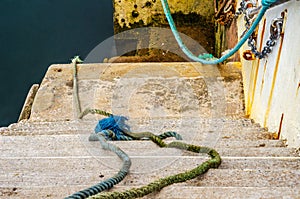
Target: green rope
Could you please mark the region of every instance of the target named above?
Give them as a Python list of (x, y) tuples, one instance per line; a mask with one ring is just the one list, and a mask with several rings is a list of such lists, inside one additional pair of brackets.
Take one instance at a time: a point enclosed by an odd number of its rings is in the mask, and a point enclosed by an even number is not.
[[(144, 138), (148, 138), (159, 146), (161, 147), (174, 148), (190, 151), (197, 153), (207, 153), (211, 158), (197, 167), (187, 172), (181, 173), (157, 180), (145, 186), (140, 187), (121, 192), (115, 192), (101, 193), (103, 190), (111, 188), (125, 178), (131, 165), (130, 159), (126, 153), (116, 146), (106, 142), (105, 137), (107, 134), (112, 137), (113, 137), (114, 132), (109, 130), (104, 130), (99, 133), (93, 133), (89, 138), (90, 141), (94, 141), (99, 140), (103, 149), (111, 151), (118, 155), (123, 161), (123, 165), (119, 172), (114, 176), (91, 187), (75, 193), (67, 198), (73, 199), (82, 198), (125, 198), (123, 199), (142, 197), (153, 192), (159, 191), (165, 187), (175, 183), (183, 182), (194, 178), (206, 172), (211, 168), (217, 168), (221, 163), (221, 159), (218, 153), (213, 149), (206, 147), (202, 147), (180, 142), (173, 142), (166, 144), (162, 139), (169, 137), (174, 137), (179, 140), (182, 139), (180, 135), (174, 132), (169, 131), (157, 136), (150, 132), (135, 133), (128, 131), (124, 131), (125, 137), (127, 136), (132, 139), (139, 140)], [(73, 91), (75, 107), (78, 118), (82, 118), (89, 113), (94, 114), (99, 114), (108, 117), (112, 117), (113, 114), (101, 110), (88, 108), (81, 112), (77, 84), (77, 63), (81, 63), (78, 56), (71, 61), (74, 63), (74, 76), (73, 81), (74, 87)]]
[(94, 109), (86, 108), (83, 112), (79, 114), (79, 119), (81, 119), (86, 115), (90, 113), (91, 114), (97, 114), (108, 117), (113, 116), (113, 114), (107, 112), (102, 110), (96, 109)]
[(78, 57), (80, 56), (75, 56), (71, 61), (73, 64), (73, 97), (74, 95), (73, 99), (75, 107), (76, 113), (76, 118), (78, 118), (81, 111), (81, 107), (79, 101), (78, 89), (77, 74), (78, 73), (77, 70), (77, 65), (78, 63), (82, 63), (83, 61)]
[(159, 191), (165, 187), (171, 185), (175, 183), (185, 182), (185, 181), (193, 179), (207, 172), (211, 168), (218, 168), (221, 163), (221, 158), (217, 151), (213, 149), (207, 147), (203, 147), (179, 142), (172, 142), (168, 144), (164, 143), (158, 136), (152, 135), (150, 138), (151, 140), (161, 147), (176, 148), (193, 152), (198, 153), (203, 153), (208, 154), (211, 158), (193, 169), (185, 172), (159, 179), (146, 185), (139, 188), (133, 188), (125, 191), (115, 192), (111, 192), (101, 193), (88, 198), (91, 199), (106, 199), (110, 198), (127, 199), (142, 197), (151, 193)]
[(115, 185), (122, 181), (125, 178), (129, 171), (129, 169), (131, 165), (131, 161), (128, 155), (122, 150), (118, 147), (112, 144), (108, 143), (107, 142), (105, 138), (102, 133), (98, 133), (96, 134), (92, 134), (89, 139), (91, 141), (99, 141), (103, 149), (108, 150), (113, 152), (122, 160), (123, 164), (121, 168), (118, 172), (118, 173), (111, 177), (92, 186), (83, 190), (77, 192), (65, 198), (66, 199), (82, 199), (94, 195), (103, 191), (111, 188)]

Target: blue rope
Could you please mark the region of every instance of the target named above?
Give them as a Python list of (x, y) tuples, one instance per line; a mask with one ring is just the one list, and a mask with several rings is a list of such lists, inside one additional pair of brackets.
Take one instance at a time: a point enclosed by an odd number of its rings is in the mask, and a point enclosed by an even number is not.
[(121, 169), (112, 177), (100, 182), (97, 184), (93, 186), (83, 190), (77, 192), (65, 198), (66, 199), (84, 199), (99, 193), (103, 191), (111, 188), (115, 185), (122, 181), (125, 178), (129, 171), (129, 169), (131, 165), (131, 161), (128, 155), (122, 150), (118, 147), (112, 144), (106, 142), (106, 137), (109, 136), (107, 137), (113, 136), (114, 133), (110, 130), (102, 130), (102, 131), (91, 135), (92, 137), (93, 138), (89, 137), (90, 141), (94, 141), (99, 140), (103, 149), (112, 151), (113, 152), (121, 159), (123, 160), (123, 165)]
[[(95, 133), (97, 133), (101, 132), (104, 137), (108, 140), (120, 140), (127, 141), (136, 139), (138, 138), (133, 137), (131, 132), (130, 131), (130, 127), (124, 122), (129, 119), (123, 116), (111, 115), (107, 118), (101, 119), (98, 123), (95, 128)], [(156, 135), (161, 139), (165, 139), (169, 137), (173, 137), (177, 140), (182, 140), (182, 139), (181, 135), (175, 132), (171, 131), (167, 131), (159, 135)]]
[[(102, 148), (113, 152), (121, 159), (123, 160), (123, 165), (117, 174), (110, 178), (100, 182), (95, 185), (85, 189), (77, 192), (65, 198), (66, 199), (84, 199), (99, 193), (103, 191), (111, 188), (120, 182), (125, 178), (129, 171), (131, 165), (131, 161), (128, 155), (118, 147), (112, 144), (107, 142), (106, 140), (133, 140), (138, 138), (131, 137), (132, 133), (130, 133), (130, 128), (125, 122), (127, 118), (123, 116), (118, 116), (110, 114), (108, 118), (101, 119), (98, 123), (95, 128), (95, 133), (91, 134), (88, 141), (100, 141)], [(172, 131), (168, 131), (157, 136), (161, 139), (164, 139), (169, 137), (173, 137), (178, 140), (182, 140), (182, 137), (177, 133)]]
[(130, 131), (130, 127), (124, 122), (129, 119), (123, 116), (118, 116), (112, 115), (107, 118), (105, 118), (100, 120), (95, 128), (95, 133), (100, 132), (104, 130), (110, 130), (115, 134), (113, 136), (109, 135), (104, 132), (104, 135), (107, 140), (133, 140), (124, 133)]
[(247, 32), (240, 40), (233, 49), (232, 49), (226, 54), (220, 58), (218, 60), (217, 58), (208, 60), (202, 57), (203, 55), (198, 56), (198, 57), (193, 54), (185, 45), (182, 40), (177, 30), (171, 14), (169, 6), (167, 0), (161, 0), (162, 5), (164, 10), (164, 12), (168, 21), (173, 34), (178, 44), (181, 49), (191, 60), (202, 63), (203, 64), (216, 64), (220, 63), (224, 61), (230, 57), (240, 49), (241, 47), (252, 34), (261, 20), (267, 10), (271, 5), (272, 4), (276, 2), (278, 0), (262, 0), (262, 7), (257, 17), (250, 28)]

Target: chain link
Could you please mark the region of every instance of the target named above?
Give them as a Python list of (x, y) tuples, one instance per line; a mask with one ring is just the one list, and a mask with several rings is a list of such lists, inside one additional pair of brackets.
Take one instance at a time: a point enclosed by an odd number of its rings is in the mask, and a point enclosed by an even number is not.
[(270, 36), (266, 43), (266, 44), (261, 52), (258, 51), (256, 46), (256, 42), (252, 35), (248, 40), (248, 45), (251, 49), (252, 53), (254, 53), (255, 57), (261, 59), (265, 57), (270, 53), (271, 53), (273, 48), (280, 37), (282, 30), (283, 22), (283, 18), (281, 17), (273, 20), (270, 27)]
[[(275, 45), (277, 41), (280, 37), (282, 32), (283, 22), (283, 16), (281, 16), (281, 17), (273, 19), (271, 24), (270, 27), (270, 34), (269, 38), (266, 43), (266, 45), (261, 49), (263, 49), (260, 53), (257, 49), (256, 44), (256, 36), (254, 32), (248, 39), (248, 45), (250, 48), (255, 57), (260, 59), (265, 58), (268, 54), (272, 52), (272, 49)], [(245, 31), (243, 32), (242, 36), (248, 31), (251, 25), (255, 15), (259, 12), (261, 6), (257, 6), (257, 4), (255, 0), (243, 0), (241, 2), (237, 12), (236, 13), (236, 17), (242, 14), (244, 14), (245, 27)]]

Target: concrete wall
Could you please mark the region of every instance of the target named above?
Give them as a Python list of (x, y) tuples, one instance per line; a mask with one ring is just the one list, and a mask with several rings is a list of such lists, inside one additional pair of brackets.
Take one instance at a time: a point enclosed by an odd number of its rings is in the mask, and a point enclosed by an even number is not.
[[(149, 25), (157, 25), (166, 24), (164, 13), (160, 0), (114, 0), (114, 22), (122, 28), (126, 27), (129, 28), (133, 28), (134, 24), (138, 24), (146, 26)], [(209, 0), (169, 0), (168, 2), (172, 13), (181, 13), (185, 15), (192, 13), (194, 13), (202, 16), (208, 20), (211, 20), (214, 13), (213, 1)]]
[[(260, 49), (264, 46), (269, 36), (269, 29), (272, 19), (279, 17), (281, 13), (286, 11), (284, 33), (278, 41), (271, 54), (266, 58), (259, 60), (248, 61), (241, 58), (242, 66), (245, 98), (246, 114), (265, 127), (282, 139), (287, 139), (288, 146), (299, 147), (300, 145), (300, 57), (300, 1), (296, 0), (292, 0), (285, 3), (275, 6), (268, 10), (264, 19), (260, 24), (258, 31), (257, 48)], [(238, 21), (239, 31), (239, 37), (244, 29), (244, 22), (241, 16)], [(240, 51), (242, 57), (244, 51), (249, 49), (246, 43)]]
[[(179, 32), (183, 33), (201, 44), (208, 52), (213, 53), (214, 49), (214, 2), (210, 0), (169, 0), (168, 2), (171, 10), (172, 16)], [(169, 28), (169, 25), (166, 19), (160, 0), (113, 0), (114, 10), (114, 30), (115, 34), (136, 28), (147, 27), (156, 27)], [(144, 35), (144, 40), (149, 41), (149, 48), (151, 47), (151, 43), (157, 43), (159, 38), (154, 38), (152, 32)], [(115, 37), (117, 49), (119, 45), (124, 45), (123, 39), (120, 34), (119, 36)], [(130, 39), (134, 45), (138, 45), (135, 37), (125, 39), (129, 40)], [(170, 37), (170, 35), (166, 35), (165, 37)], [(139, 55), (145, 55), (140, 53)]]

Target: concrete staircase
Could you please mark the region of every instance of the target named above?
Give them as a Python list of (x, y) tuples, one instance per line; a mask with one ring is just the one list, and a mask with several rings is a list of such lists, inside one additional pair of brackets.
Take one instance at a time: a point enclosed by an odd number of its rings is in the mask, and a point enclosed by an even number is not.
[[(134, 131), (151, 131), (157, 134), (171, 129), (181, 134), (184, 142), (213, 147), (220, 153), (223, 161), (219, 169), (212, 169), (204, 175), (189, 181), (167, 187), (158, 193), (151, 194), (143, 198), (176, 198), (180, 199), (201, 198), (300, 198), (300, 158), (295, 149), (286, 147), (285, 140), (273, 140), (274, 135), (243, 116), (243, 98), (241, 80), (239, 70), (234, 66), (229, 64), (220, 68), (192, 63), (146, 63), (141, 64), (99, 64), (79, 65), (79, 88), (80, 100), (83, 107), (99, 108), (129, 117), (128, 123)], [(89, 142), (87, 139), (101, 116), (90, 115), (81, 120), (74, 119), (72, 99), (72, 65), (55, 65), (50, 67), (34, 98), (30, 118), (0, 129), (0, 198), (63, 198), (77, 191), (97, 183), (115, 174), (121, 166), (121, 162), (113, 153), (103, 150), (98, 142)], [(131, 174), (111, 190), (123, 190), (147, 184), (159, 178), (185, 171), (194, 167), (207, 159), (204, 155), (191, 153), (173, 149), (160, 148), (150, 141), (119, 141), (113, 143), (123, 149), (132, 159)]]

